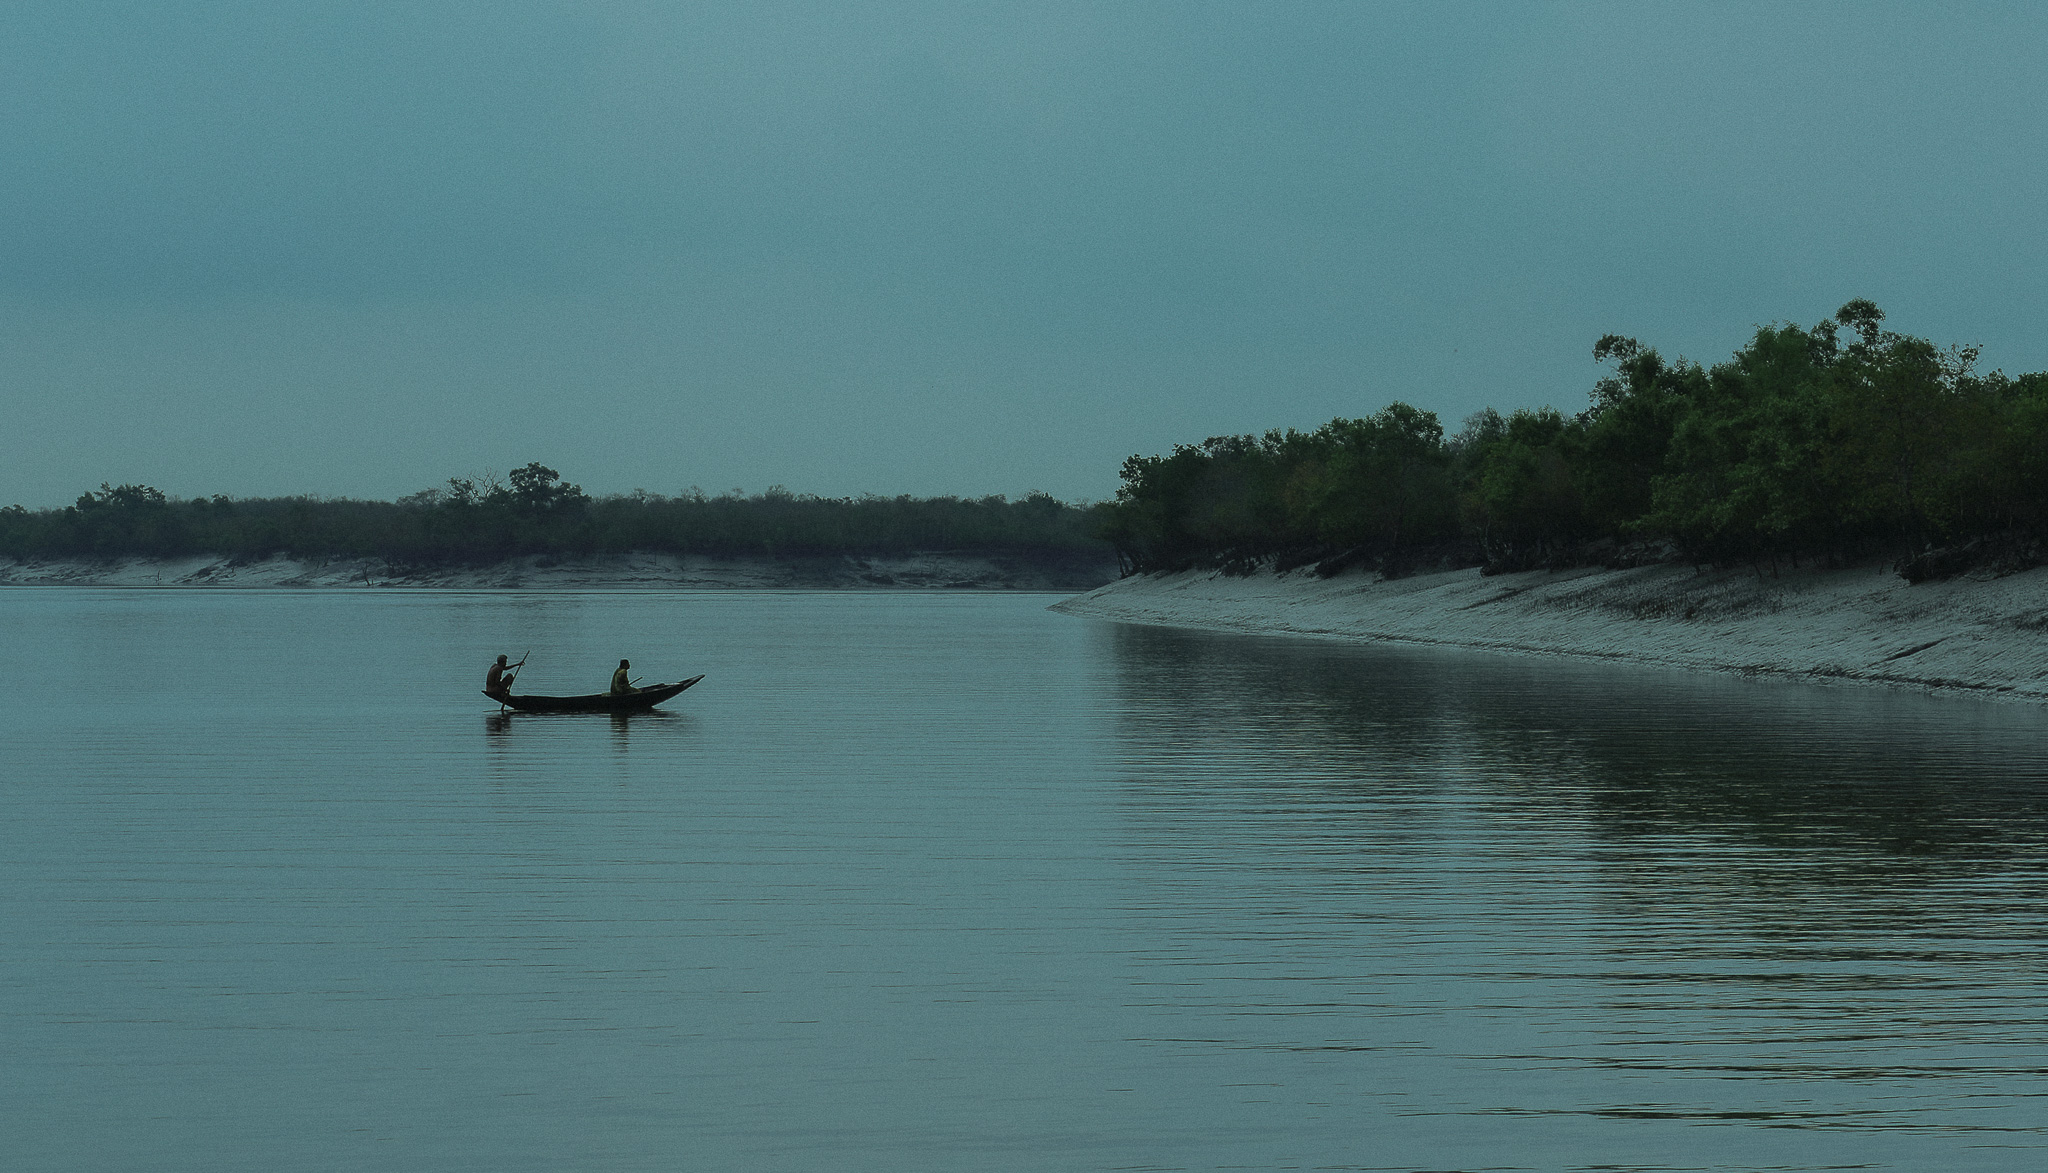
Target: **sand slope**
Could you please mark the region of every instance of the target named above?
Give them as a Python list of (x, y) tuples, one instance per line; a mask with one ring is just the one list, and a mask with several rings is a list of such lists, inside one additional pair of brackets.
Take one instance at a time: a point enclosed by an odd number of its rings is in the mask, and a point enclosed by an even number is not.
[(1749, 570), (1696, 573), (1692, 567), (1663, 565), (1620, 570), (1537, 572), (1483, 577), (1474, 569), (1377, 582), (1369, 572), (1319, 580), (1307, 571), (1232, 578), (1208, 571), (1126, 578), (1055, 606), (1065, 613), (1147, 624), (1350, 639), (1439, 644), (1512, 653), (1615, 659), (1670, 667), (1959, 691), (2033, 702), (2048, 701), (2048, 567), (1990, 580), (1961, 579), (1915, 586), (1880, 568), (1796, 571), (1763, 580)]

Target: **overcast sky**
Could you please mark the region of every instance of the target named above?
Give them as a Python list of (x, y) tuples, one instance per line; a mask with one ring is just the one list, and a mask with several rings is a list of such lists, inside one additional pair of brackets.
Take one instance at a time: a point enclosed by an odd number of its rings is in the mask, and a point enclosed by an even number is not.
[(594, 492), (708, 490), (1109, 496), (1122, 458), (1221, 433), (1311, 426), (1404, 399), (1457, 423), (1482, 406), (1585, 405), (1594, 339), (1609, 330), (1712, 362), (1766, 321), (1816, 321), (1853, 296), (1876, 299), (1898, 330), (1982, 347), (1989, 367), (2047, 369), (2048, 5), (1160, 4), (327, 2), (11, 3), (0, 21), (0, 503), (61, 504), (105, 479), (189, 494), (398, 496), (458, 475), (541, 460)]

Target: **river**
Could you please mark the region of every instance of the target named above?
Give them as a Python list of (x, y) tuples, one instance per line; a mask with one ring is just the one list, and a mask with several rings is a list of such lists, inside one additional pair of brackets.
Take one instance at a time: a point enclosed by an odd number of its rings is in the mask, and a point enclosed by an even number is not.
[[(1047, 613), (1056, 596), (959, 592), (494, 593), (17, 588), (0, 592), (0, 642), (11, 681), (0, 729), (0, 1147), (17, 1170), (217, 1170), (2038, 1169), (2048, 1152), (2048, 716), (2036, 708), (1551, 661), (1122, 626)], [(707, 678), (652, 716), (503, 716), (477, 691), (491, 655), (532, 651), (522, 690), (598, 692), (622, 655), (647, 679)]]

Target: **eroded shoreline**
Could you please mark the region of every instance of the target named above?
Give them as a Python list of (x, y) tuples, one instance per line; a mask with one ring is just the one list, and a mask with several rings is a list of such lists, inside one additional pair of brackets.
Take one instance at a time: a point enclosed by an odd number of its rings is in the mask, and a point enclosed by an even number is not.
[(1914, 585), (1878, 568), (1795, 571), (1767, 579), (1748, 571), (1696, 571), (1688, 566), (1660, 565), (1618, 570), (1591, 569), (1482, 576), (1476, 568), (1383, 581), (1361, 571), (1321, 580), (1308, 571), (1235, 577), (1207, 570), (1126, 578), (1054, 606), (1063, 613), (1144, 624), (1348, 640), (1442, 645), (1520, 655), (1550, 655), (1765, 677), (1901, 687), (2048, 704), (2048, 566), (1995, 579), (1962, 579)]

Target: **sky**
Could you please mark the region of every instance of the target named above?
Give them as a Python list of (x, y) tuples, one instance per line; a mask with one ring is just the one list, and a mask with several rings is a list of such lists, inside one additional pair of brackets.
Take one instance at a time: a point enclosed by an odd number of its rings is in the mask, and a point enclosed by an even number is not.
[(1899, 331), (1982, 348), (1985, 368), (2048, 369), (2048, 7), (2035, 4), (1043, 3), (644, 3), (12, 0), (0, 39), (0, 504), (61, 505), (103, 481), (149, 483), (173, 495), (389, 497), (538, 460), (594, 493), (710, 491), (1109, 497), (1123, 458), (1217, 435), (1314, 426), (1402, 400), (1437, 413), (1450, 431), (1483, 406), (1581, 408), (1598, 376), (1591, 344), (1611, 331), (1711, 364), (1771, 321), (1816, 322), (1856, 296), (1874, 299)]

